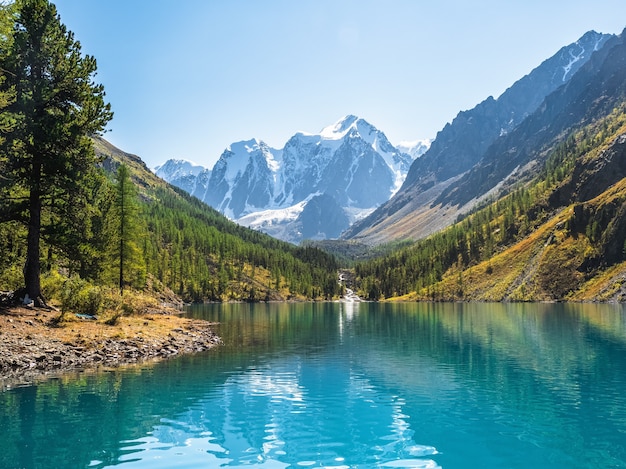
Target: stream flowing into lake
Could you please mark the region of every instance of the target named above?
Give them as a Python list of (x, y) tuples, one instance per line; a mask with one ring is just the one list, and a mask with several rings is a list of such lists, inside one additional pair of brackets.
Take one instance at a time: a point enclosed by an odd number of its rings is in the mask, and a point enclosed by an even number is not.
[(0, 393), (0, 467), (5, 468), (249, 468), (495, 468), (626, 468), (626, 310), (625, 306), (550, 304), (382, 304), (347, 303), (253, 304), (200, 305), (189, 308), (188, 314), (214, 321), (225, 345), (205, 353), (110, 371), (76, 373)]

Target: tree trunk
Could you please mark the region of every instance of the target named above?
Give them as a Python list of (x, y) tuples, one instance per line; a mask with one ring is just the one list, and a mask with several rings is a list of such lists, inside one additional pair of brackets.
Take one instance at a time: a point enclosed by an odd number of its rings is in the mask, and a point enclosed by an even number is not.
[[(42, 211), (40, 188), (38, 180), (31, 189), (29, 199), (29, 216), (26, 259), (24, 270), (24, 276), (26, 291), (36, 306), (47, 306), (41, 292), (40, 273), (40, 245), (41, 223), (41, 209)], [(35, 166), (32, 172), (36, 175), (40, 173), (40, 167)]]
[(28, 234), (26, 238), (26, 263), (24, 266), (24, 282), (26, 285), (26, 292), (30, 298), (35, 302), (35, 306), (47, 307), (46, 301), (41, 292), (41, 249), (40, 245), (41, 233), (41, 163), (34, 163), (32, 169), (32, 178), (33, 184), (31, 184), (28, 211)]
[(127, 181), (121, 177), (120, 186), (120, 233), (119, 256), (119, 281), (120, 295), (123, 295), (124, 285), (124, 264), (125, 260), (124, 251), (125, 246), (124, 245), (126, 241), (125, 236), (125, 190), (126, 190), (124, 186)]
[[(119, 281), (120, 295), (123, 295), (124, 285), (124, 254), (123, 239), (121, 236), (120, 245), (120, 254), (119, 275)], [(122, 231), (123, 233), (123, 228)]]

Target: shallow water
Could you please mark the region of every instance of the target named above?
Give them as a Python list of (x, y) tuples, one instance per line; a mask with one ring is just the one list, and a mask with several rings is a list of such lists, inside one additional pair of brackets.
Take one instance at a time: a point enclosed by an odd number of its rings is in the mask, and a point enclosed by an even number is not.
[(226, 467), (303, 468), (311, 467), (470, 468), (589, 468), (626, 467), (626, 309), (620, 306), (593, 305), (409, 304), (396, 305), (327, 303), (315, 304), (206, 305), (193, 308), (190, 314), (221, 322), (218, 331), (225, 343), (220, 349), (159, 364), (101, 373), (77, 374), (0, 394), (0, 467), (87, 467), (170, 468)]

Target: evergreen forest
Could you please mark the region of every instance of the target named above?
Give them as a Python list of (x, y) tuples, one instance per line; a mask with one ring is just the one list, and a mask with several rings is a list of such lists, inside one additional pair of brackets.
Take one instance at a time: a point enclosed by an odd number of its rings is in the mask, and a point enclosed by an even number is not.
[(502, 195), (485, 200), (475, 209), (452, 226), (429, 237), (380, 257), (355, 263), (355, 271), (360, 293), (370, 300), (390, 299), (450, 301), (467, 300), (497, 301), (622, 300), (624, 281), (621, 274), (626, 260), (626, 188), (624, 184), (626, 151), (623, 136), (626, 132), (626, 103), (622, 102), (609, 113), (559, 138), (548, 151), (543, 167), (536, 177), (520, 181)]
[(54, 6), (46, 0), (19, 0), (0, 7), (0, 290), (15, 291), (42, 307), (57, 302), (62, 308), (101, 311), (114, 296), (129, 297), (133, 291), (163, 300), (179, 297), (186, 301), (258, 301), (300, 299), (330, 299), (342, 293), (337, 281), (337, 264), (334, 257), (314, 247), (299, 247), (275, 240), (266, 235), (236, 225), (211, 208), (156, 178), (139, 158), (116, 149), (102, 138), (113, 113), (102, 86), (95, 82), (96, 58), (83, 54), (80, 44), (63, 24)]
[(96, 82), (96, 58), (82, 53), (81, 46), (48, 0), (18, 0), (0, 7), (0, 288), (41, 307), (56, 303), (64, 310), (99, 312), (110, 307), (119, 310), (145, 296), (153, 302), (332, 300), (344, 293), (337, 276), (339, 269), (351, 268), (350, 284), (366, 300), (445, 301), (624, 301), (626, 297), (626, 138), (626, 97), (620, 80), (613, 94), (603, 95), (602, 106), (580, 107), (581, 115), (541, 144), (535, 166), (461, 216), (455, 224), (425, 239), (372, 247), (349, 241), (306, 242), (298, 247), (236, 224), (195, 198), (157, 178), (137, 156), (120, 151), (103, 138), (114, 113), (102, 86)]

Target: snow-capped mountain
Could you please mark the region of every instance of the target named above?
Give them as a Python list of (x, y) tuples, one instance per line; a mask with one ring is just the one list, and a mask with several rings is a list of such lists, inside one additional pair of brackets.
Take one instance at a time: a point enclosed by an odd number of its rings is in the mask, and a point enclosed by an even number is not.
[(170, 159), (162, 165), (158, 166), (153, 169), (154, 173), (159, 177), (163, 179), (193, 195), (197, 190), (197, 186), (200, 181), (204, 180), (210, 171), (202, 166), (183, 159)]
[(275, 182), (275, 176), (281, 167), (282, 151), (273, 149), (263, 142), (255, 139), (234, 143), (225, 150), (214, 166), (204, 196), (200, 198), (233, 220), (249, 213), (274, 206)]
[(433, 139), (425, 139), (427, 140), (402, 141), (395, 145), (398, 150), (411, 156), (413, 160), (418, 158), (421, 156), (429, 149)]
[[(261, 230), (281, 239), (297, 242), (305, 237), (328, 238), (335, 237), (352, 222), (365, 216), (392, 196), (402, 185), (413, 159), (411, 155), (399, 150), (390, 143), (385, 134), (363, 119), (350, 115), (314, 134), (299, 132), (289, 139), (282, 150), (272, 148), (262, 141), (255, 139), (234, 143), (224, 151), (207, 178), (203, 171), (197, 172), (193, 184), (189, 166), (181, 167), (182, 178), (173, 168), (179, 163), (169, 161), (156, 170), (158, 175), (191, 193), (239, 223)], [(315, 205), (305, 210), (312, 200)]]
[(297, 133), (286, 144), (283, 150), (283, 165), (277, 181), (276, 200), (278, 204), (300, 201), (315, 193), (326, 193), (332, 195), (340, 205), (346, 207), (371, 208), (389, 199), (401, 185), (412, 162), (412, 158), (393, 147), (384, 134), (366, 121), (355, 116), (350, 115), (325, 128), (318, 134)]

